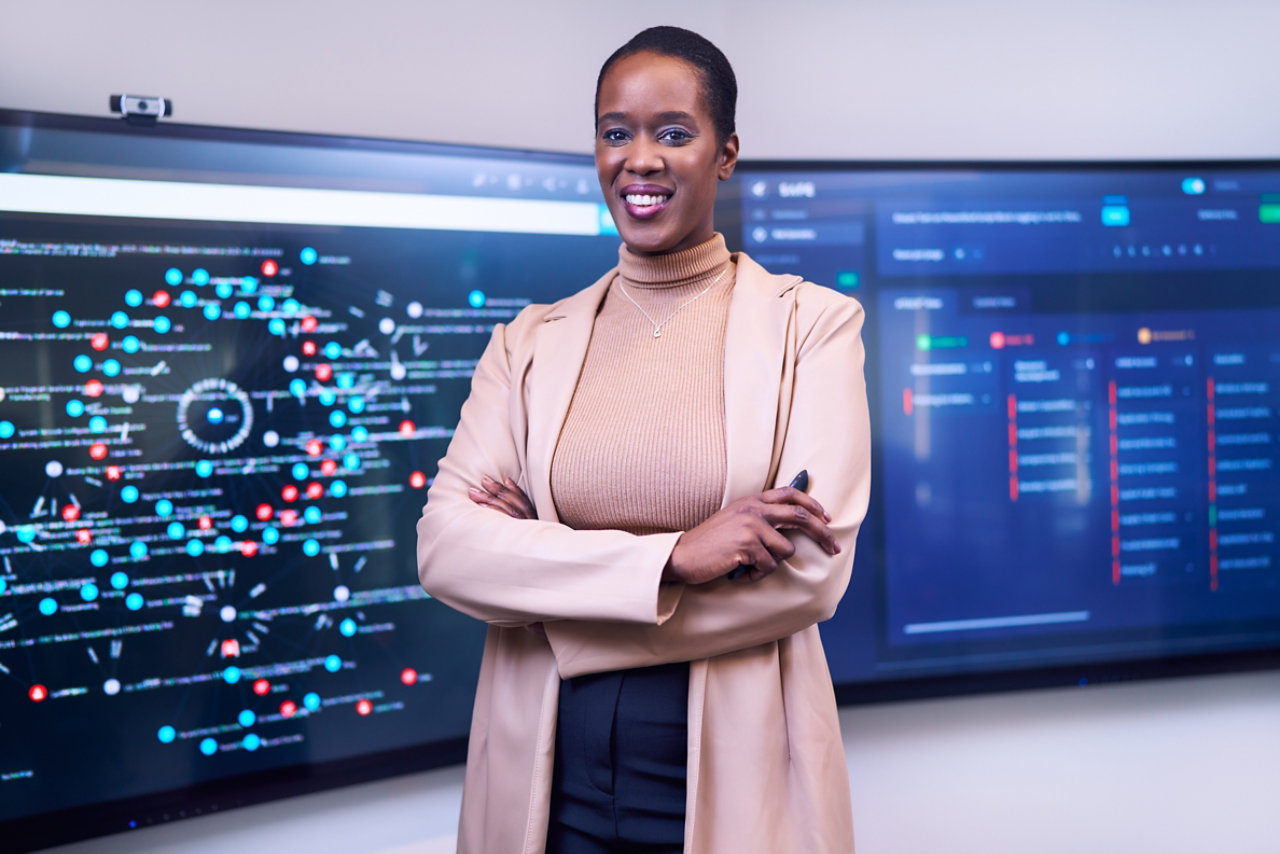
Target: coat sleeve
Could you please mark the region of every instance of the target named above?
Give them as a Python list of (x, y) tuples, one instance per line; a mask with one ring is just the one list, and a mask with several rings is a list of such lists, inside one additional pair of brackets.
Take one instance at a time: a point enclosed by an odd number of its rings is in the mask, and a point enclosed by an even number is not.
[(808, 467), (812, 493), (832, 516), (831, 527), (843, 551), (830, 557), (806, 536), (792, 536), (797, 551), (772, 574), (756, 583), (739, 583), (723, 579), (704, 585), (685, 587), (673, 615), (660, 625), (620, 624), (606, 625), (591, 621), (547, 623), (546, 628), (562, 677), (663, 663), (707, 658), (784, 638), (831, 616), (849, 582), (855, 539), (868, 505), (870, 486), (869, 416), (863, 370), (862, 307), (851, 298), (827, 299), (799, 342), (791, 404), (778, 469), (785, 482), (800, 468)]
[(484, 475), (521, 481), (524, 437), (523, 375), (532, 338), (542, 320), (535, 307), (529, 307), (507, 327), (499, 324), (476, 367), (470, 395), (461, 410), (460, 422), (441, 462), (417, 527), (417, 556), (419, 579), (426, 592), (455, 609), (496, 626), (518, 626), (540, 621), (583, 620), (656, 624), (671, 613), (681, 588), (660, 584), (660, 576), (679, 533), (638, 536), (620, 531), (576, 531), (552, 521), (515, 519), (473, 503), (466, 493)]

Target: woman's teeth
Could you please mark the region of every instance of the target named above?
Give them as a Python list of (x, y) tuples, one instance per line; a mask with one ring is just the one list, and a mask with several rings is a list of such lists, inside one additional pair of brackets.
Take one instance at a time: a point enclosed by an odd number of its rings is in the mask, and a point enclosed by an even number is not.
[(647, 207), (656, 205), (664, 202), (671, 197), (663, 195), (633, 194), (629, 194), (624, 196), (625, 201), (629, 204), (639, 207)]

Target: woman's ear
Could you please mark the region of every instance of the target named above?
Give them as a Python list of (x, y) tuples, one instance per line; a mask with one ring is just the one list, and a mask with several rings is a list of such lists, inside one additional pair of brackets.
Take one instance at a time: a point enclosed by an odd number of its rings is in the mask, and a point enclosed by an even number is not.
[(728, 180), (735, 170), (739, 152), (739, 137), (735, 131), (726, 140), (721, 148), (717, 176), (720, 181)]

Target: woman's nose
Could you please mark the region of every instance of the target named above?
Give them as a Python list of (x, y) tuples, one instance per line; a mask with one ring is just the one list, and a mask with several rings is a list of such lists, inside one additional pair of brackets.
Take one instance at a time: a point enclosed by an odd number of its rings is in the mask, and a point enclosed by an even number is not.
[(627, 155), (626, 169), (637, 174), (649, 174), (662, 170), (665, 165), (660, 146), (650, 140), (636, 139), (629, 148)]

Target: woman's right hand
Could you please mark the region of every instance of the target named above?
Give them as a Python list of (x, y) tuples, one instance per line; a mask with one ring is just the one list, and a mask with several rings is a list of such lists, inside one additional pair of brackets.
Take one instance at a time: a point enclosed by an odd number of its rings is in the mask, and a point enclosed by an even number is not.
[(532, 519), (537, 517), (531, 502), (521, 488), (509, 477), (505, 477), (501, 483), (486, 475), (482, 477), (480, 487), (473, 487), (468, 490), (468, 496), (474, 503), (489, 507), (518, 519)]
[(793, 555), (795, 547), (782, 531), (795, 530), (811, 539), (831, 555), (839, 554), (841, 549), (828, 526), (831, 517), (817, 500), (789, 485), (735, 500), (677, 539), (662, 580), (695, 584), (706, 583), (725, 575), (742, 565), (748, 569), (738, 580), (757, 581), (776, 571), (779, 562)]

